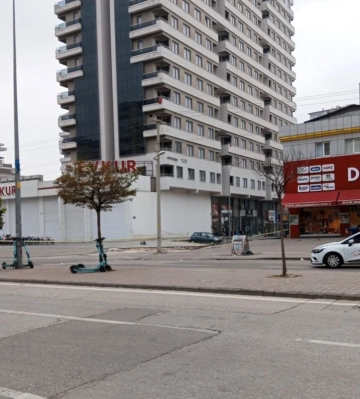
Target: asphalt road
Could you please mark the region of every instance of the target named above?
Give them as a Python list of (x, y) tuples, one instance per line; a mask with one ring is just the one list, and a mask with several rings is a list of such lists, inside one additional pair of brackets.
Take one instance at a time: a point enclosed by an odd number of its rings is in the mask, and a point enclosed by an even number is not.
[(35, 286), (11, 284), (0, 284), (0, 398), (27, 399), (59, 398), (72, 399), (153, 399), (210, 399), (215, 398), (278, 399), (282, 398), (303, 399), (358, 399), (360, 391), (359, 375), (360, 341), (359, 327), (360, 317), (360, 304), (354, 303), (256, 297), (244, 297), (208, 294), (109, 289), (80, 287)]

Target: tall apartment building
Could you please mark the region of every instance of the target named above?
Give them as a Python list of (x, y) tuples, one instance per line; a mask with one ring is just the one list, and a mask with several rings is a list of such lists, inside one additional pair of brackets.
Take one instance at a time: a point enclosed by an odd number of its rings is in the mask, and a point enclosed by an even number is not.
[(279, 127), (296, 123), (293, 116), (296, 106), (293, 100), (296, 91), (293, 85), (296, 76), (293, 70), (295, 59), (292, 54), (295, 47), (292, 38), (294, 34), (292, 0), (65, 0), (55, 5), (55, 13), (64, 22), (55, 28), (56, 36), (65, 44), (56, 51), (57, 58), (67, 68), (58, 72), (57, 81), (68, 90), (58, 95), (58, 103), (69, 112), (60, 117), (62, 164), (80, 159), (88, 160), (135, 159), (143, 172), (153, 176), (157, 133), (155, 120), (160, 120), (161, 149), (166, 152), (161, 157), (161, 189), (169, 199), (184, 196), (189, 204), (201, 197), (204, 202), (204, 210), (215, 233), (227, 228), (228, 198), (230, 194), (234, 230), (246, 230), (249, 234), (271, 229), (267, 211), (275, 209), (271, 187), (257, 172), (263, 163), (282, 156), (282, 146), (278, 137)]

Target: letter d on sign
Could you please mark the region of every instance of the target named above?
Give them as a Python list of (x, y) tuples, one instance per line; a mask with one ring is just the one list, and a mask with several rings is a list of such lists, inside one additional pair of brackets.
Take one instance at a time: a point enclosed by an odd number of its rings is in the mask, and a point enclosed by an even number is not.
[(353, 167), (349, 167), (351, 168), (348, 168), (348, 181), (351, 182), (357, 180), (359, 177), (360, 173), (358, 169)]

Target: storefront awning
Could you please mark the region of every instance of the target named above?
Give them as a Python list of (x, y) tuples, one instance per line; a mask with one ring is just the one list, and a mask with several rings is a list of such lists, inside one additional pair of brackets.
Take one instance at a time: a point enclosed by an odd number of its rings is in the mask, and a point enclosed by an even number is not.
[(340, 191), (339, 196), (337, 201), (339, 206), (340, 205), (360, 205), (360, 189), (356, 189), (358, 190), (346, 190)]
[(282, 205), (288, 208), (316, 207), (335, 206), (337, 202), (339, 191), (328, 191), (324, 192), (320, 192), (300, 193), (290, 193), (285, 195), (282, 201)]

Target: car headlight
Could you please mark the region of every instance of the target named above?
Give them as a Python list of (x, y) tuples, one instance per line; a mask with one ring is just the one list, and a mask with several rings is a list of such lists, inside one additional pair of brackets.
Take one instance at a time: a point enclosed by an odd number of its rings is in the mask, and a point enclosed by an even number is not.
[(321, 249), (316, 249), (312, 250), (312, 253), (316, 253), (314, 254), (319, 253), (320, 253), (325, 249), (323, 248), (319, 248)]

